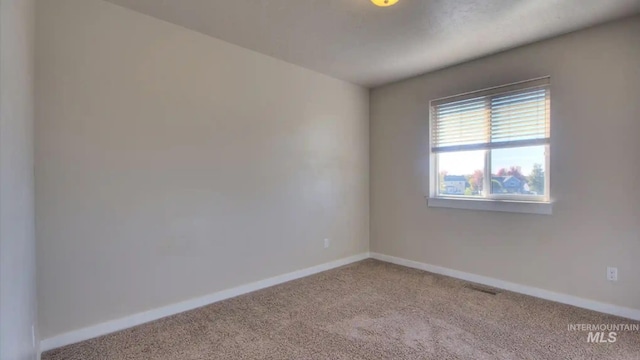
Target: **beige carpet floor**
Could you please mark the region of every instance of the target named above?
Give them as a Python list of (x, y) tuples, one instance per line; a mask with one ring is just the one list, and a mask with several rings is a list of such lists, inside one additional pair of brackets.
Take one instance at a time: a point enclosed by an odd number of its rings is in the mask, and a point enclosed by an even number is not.
[(504, 291), (494, 295), (473, 289), (467, 282), (369, 259), (361, 262), (214, 304), (123, 331), (44, 353), (43, 360), (141, 359), (367, 359), (588, 359), (640, 359), (640, 332), (619, 332), (615, 343), (587, 343), (587, 331), (568, 331), (568, 324), (640, 324), (633, 321)]

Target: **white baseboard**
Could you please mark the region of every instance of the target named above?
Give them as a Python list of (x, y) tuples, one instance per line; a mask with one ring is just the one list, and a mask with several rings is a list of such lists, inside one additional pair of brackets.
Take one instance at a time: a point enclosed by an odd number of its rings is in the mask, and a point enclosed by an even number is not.
[(158, 308), (76, 330), (45, 339), (40, 342), (40, 348), (42, 352), (122, 330), (172, 315), (204, 306), (227, 299), (311, 275), (369, 258), (369, 252), (356, 255), (311, 267), (228, 289), (197, 298)]
[(509, 282), (493, 278), (451, 269), (396, 257), (372, 252), (370, 254), (371, 258), (377, 259), (382, 261), (435, 273), (489, 286), (535, 297), (595, 311), (640, 321), (640, 309), (634, 309), (577, 297), (529, 286)]

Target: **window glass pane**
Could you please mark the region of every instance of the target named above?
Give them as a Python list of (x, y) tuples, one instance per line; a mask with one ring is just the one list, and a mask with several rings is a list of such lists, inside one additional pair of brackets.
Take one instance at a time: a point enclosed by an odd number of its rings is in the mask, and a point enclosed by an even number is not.
[(499, 149), (491, 150), (491, 194), (506, 194), (540, 196), (545, 194), (545, 183), (546, 159), (545, 155), (546, 145), (525, 147)]
[(473, 151), (442, 153), (437, 154), (438, 160), (438, 195), (449, 196), (483, 196), (483, 178), (485, 159), (485, 150)]
[(450, 103), (436, 107), (435, 126), (433, 130), (435, 148), (436, 147), (459, 146), (464, 145), (485, 143), (489, 141), (489, 124), (487, 116), (487, 104), (484, 96), (479, 98)]
[(531, 89), (525, 91), (496, 96), (491, 99), (491, 136), (492, 142), (499, 142), (514, 141), (536, 139), (543, 139), (547, 137), (547, 114), (548, 110), (547, 93), (546, 89)]

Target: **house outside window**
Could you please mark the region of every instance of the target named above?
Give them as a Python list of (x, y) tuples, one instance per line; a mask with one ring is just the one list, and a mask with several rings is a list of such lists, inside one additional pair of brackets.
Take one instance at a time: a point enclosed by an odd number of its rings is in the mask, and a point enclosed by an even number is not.
[(504, 211), (543, 213), (551, 213), (549, 164), (550, 160), (550, 77), (536, 79), (430, 101), (430, 183), (429, 206), (455, 207)]

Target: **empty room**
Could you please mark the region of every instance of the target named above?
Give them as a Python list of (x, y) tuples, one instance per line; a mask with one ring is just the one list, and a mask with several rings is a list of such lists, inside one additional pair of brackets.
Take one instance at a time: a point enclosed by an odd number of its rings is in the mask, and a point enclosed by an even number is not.
[(587, 359), (640, 360), (640, 105), (640, 0), (0, 0), (0, 360), (393, 359)]

